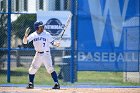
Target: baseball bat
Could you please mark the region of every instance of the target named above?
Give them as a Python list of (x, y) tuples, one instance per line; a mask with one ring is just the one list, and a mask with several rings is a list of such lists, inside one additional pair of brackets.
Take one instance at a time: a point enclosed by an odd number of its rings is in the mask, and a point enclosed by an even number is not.
[(62, 39), (65, 32), (70, 23), (72, 16), (72, 15), (71, 13), (68, 17), (67, 22), (66, 20), (66, 24), (60, 37), (60, 41)]

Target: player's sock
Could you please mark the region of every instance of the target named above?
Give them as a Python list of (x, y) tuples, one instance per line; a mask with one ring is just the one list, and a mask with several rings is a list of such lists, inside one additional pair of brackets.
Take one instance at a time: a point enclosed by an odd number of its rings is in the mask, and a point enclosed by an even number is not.
[(58, 83), (58, 80), (57, 75), (55, 71), (54, 70), (51, 74), (52, 77), (55, 83)]
[(33, 83), (34, 81), (35, 74), (29, 74), (29, 82)]

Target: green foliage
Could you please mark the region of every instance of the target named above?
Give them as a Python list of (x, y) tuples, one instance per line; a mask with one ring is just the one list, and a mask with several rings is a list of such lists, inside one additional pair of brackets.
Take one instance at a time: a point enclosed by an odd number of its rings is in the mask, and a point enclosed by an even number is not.
[(6, 42), (7, 38), (6, 40), (7, 36), (6, 38), (7, 30), (7, 15), (5, 14), (0, 14), (0, 38), (1, 36), (0, 41), (0, 48), (3, 48), (5, 43), (6, 43)]
[(16, 21), (12, 22), (12, 34), (13, 34), (22, 39), (24, 35), (25, 31), (27, 27), (29, 27), (33, 30), (31, 32), (35, 31), (34, 30), (34, 23), (36, 20), (36, 14), (23, 14), (19, 16)]
[[(3, 48), (7, 46), (7, 14), (0, 14), (0, 48)], [(1, 58), (6, 52), (7, 51), (0, 50), (0, 60)], [(1, 70), (1, 65), (3, 65), (2, 61), (1, 63), (0, 61), (0, 68)]]
[[(36, 20), (36, 14), (22, 14), (15, 20), (17, 21), (12, 22), (12, 35), (14, 35), (22, 40), (24, 36), (26, 28), (29, 27), (31, 28), (31, 32), (30, 33), (34, 32), (34, 23)], [(33, 48), (33, 46), (32, 42), (29, 44), (28, 45), (29, 48)]]

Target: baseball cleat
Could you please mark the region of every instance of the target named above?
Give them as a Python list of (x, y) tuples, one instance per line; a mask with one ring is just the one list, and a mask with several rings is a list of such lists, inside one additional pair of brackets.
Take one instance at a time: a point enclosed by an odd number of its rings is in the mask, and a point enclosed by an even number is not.
[(31, 82), (29, 82), (27, 87), (25, 88), (29, 89), (33, 89), (34, 88), (34, 84)]
[(60, 89), (60, 85), (59, 84), (55, 84), (53, 88), (51, 89)]

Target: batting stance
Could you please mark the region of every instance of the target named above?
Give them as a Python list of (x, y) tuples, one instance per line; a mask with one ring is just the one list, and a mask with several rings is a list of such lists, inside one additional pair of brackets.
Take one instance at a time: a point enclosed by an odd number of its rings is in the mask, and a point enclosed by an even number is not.
[(51, 74), (51, 75), (53, 79), (55, 84), (53, 88), (51, 89), (60, 89), (60, 87), (57, 77), (57, 75), (52, 65), (52, 61), (50, 51), (50, 46), (49, 48), (50, 44), (51, 44), (58, 47), (60, 44), (59, 42), (55, 42), (54, 40), (49, 33), (44, 30), (44, 26), (42, 21), (37, 21), (34, 23), (34, 27), (36, 31), (31, 34), (28, 37), (29, 31), (30, 33), (30, 29), (29, 27), (27, 28), (23, 39), (23, 43), (26, 44), (32, 41), (33, 41), (33, 43), (36, 53), (34, 57), (31, 65), (29, 69), (29, 82), (27, 87), (25, 88), (30, 89), (34, 88), (34, 80), (35, 74), (43, 62), (44, 66), (45, 64), (45, 68), (46, 68), (48, 73)]

